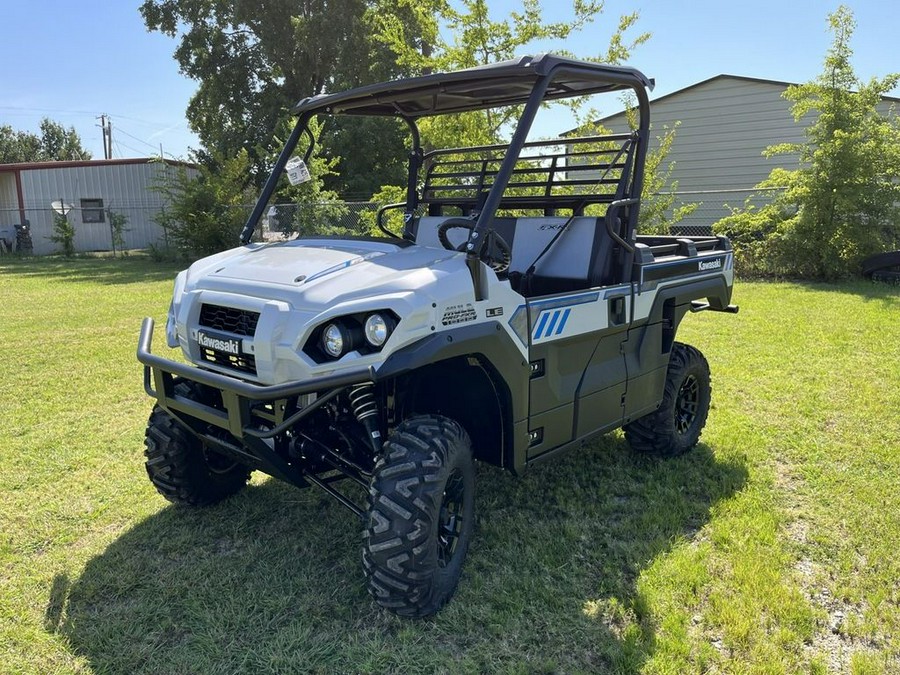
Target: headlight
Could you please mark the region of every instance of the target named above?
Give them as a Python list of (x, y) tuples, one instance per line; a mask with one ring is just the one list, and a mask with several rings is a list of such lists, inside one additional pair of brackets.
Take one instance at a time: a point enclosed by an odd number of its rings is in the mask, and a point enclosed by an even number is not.
[(390, 309), (379, 309), (375, 311), (358, 312), (330, 318), (319, 324), (312, 332), (303, 346), (303, 352), (317, 364), (329, 363), (353, 354), (364, 357), (380, 351), (389, 340), (401, 319)]
[(370, 315), (366, 320), (364, 326), (364, 333), (367, 341), (374, 347), (381, 347), (385, 342), (389, 336), (392, 329), (391, 322), (386, 318), (380, 314), (375, 313)]
[(337, 323), (333, 323), (326, 326), (322, 333), (321, 344), (325, 353), (334, 358), (340, 357), (343, 353), (345, 348), (349, 342), (349, 338), (346, 332)]

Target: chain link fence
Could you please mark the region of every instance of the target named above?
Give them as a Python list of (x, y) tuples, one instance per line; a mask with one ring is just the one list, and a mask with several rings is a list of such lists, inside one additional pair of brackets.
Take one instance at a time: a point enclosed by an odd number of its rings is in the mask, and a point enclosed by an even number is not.
[[(156, 219), (162, 207), (156, 206), (124, 206), (108, 209), (68, 208), (65, 217), (74, 232), (73, 244), (76, 252), (108, 251), (146, 248), (152, 245), (165, 245), (167, 232), (157, 224)], [(34, 255), (44, 255), (60, 252), (62, 247), (51, 239), (57, 234), (56, 227), (62, 215), (50, 208), (28, 208), (24, 209), (0, 209), (0, 229), (24, 224), (28, 226)]]
[[(164, 206), (131, 206), (104, 210), (74, 208), (66, 215), (74, 230), (75, 252), (100, 252), (124, 249), (167, 248), (173, 243), (168, 232), (157, 223)], [(310, 204), (276, 204), (267, 209), (256, 232), (257, 240), (278, 241), (298, 235), (357, 236), (379, 235), (375, 218), (380, 205), (372, 202), (331, 202)], [(665, 215), (671, 221), (672, 213), (683, 206), (694, 205), (694, 210), (678, 222), (669, 226), (669, 234), (692, 236), (711, 235), (714, 222), (730, 214), (733, 208), (742, 208), (748, 199), (758, 207), (770, 200), (781, 190), (724, 189), (699, 191), (681, 191), (659, 195), (675, 199)], [(52, 240), (56, 213), (51, 209), (0, 209), (0, 231), (10, 230), (24, 221), (29, 225), (34, 254), (42, 255), (60, 252), (62, 247)], [(386, 222), (389, 229), (399, 233), (402, 229), (403, 208), (386, 212)], [(121, 215), (124, 220), (119, 239), (111, 221), (110, 212)], [(245, 220), (252, 210), (252, 205), (236, 207), (240, 211), (234, 218)], [(7, 252), (10, 247), (0, 247), (0, 252)]]
[(708, 236), (713, 234), (713, 225), (722, 218), (731, 215), (733, 209), (744, 208), (748, 202), (758, 208), (771, 201), (782, 192), (784, 188), (759, 189), (749, 188), (747, 189), (729, 189), (694, 191), (683, 191), (661, 194), (674, 197), (673, 207), (667, 211), (667, 217), (671, 223), (672, 213), (682, 207), (694, 206), (694, 210), (679, 221), (669, 226), (670, 234), (689, 236)]
[(266, 241), (274, 241), (293, 237), (299, 234), (306, 236), (316, 235), (337, 236), (364, 236), (377, 234), (376, 215), (380, 205), (374, 202), (327, 202), (323, 203), (289, 204), (278, 204), (270, 206), (263, 216), (256, 234)]

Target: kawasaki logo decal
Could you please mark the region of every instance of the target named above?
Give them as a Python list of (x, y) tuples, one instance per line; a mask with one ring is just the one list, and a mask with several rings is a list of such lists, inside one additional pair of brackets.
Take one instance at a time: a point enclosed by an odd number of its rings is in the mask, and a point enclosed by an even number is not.
[(698, 265), (698, 270), (701, 271), (717, 269), (721, 269), (722, 265), (722, 260), (723, 259), (719, 258), (714, 260), (708, 261), (700, 261)]
[(240, 340), (221, 337), (215, 337), (200, 331), (197, 335), (198, 342), (201, 347), (230, 354), (237, 355), (241, 354), (241, 345)]

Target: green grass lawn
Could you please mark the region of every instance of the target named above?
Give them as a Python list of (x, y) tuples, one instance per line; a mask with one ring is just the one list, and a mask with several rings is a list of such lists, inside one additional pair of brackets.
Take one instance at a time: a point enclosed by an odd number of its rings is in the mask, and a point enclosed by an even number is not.
[(864, 283), (833, 285), (740, 282), (735, 293), (740, 315), (689, 315), (679, 336), (705, 352), (713, 372), (713, 408), (700, 447), (687, 456), (666, 462), (633, 455), (619, 433), (516, 478), (489, 467), (478, 468), (476, 533), (457, 596), (443, 612), (429, 621), (403, 621), (377, 609), (366, 594), (361, 567), (360, 525), (348, 511), (314, 489), (302, 491), (255, 475), (250, 488), (224, 504), (196, 511), (174, 508), (155, 493), (142, 468), (142, 432), (152, 403), (144, 394), (134, 353), (141, 317), (152, 314), (162, 326), (175, 269), (140, 260), (0, 261), (0, 356), (0, 673), (450, 672), (569, 673), (900, 673), (900, 288)]

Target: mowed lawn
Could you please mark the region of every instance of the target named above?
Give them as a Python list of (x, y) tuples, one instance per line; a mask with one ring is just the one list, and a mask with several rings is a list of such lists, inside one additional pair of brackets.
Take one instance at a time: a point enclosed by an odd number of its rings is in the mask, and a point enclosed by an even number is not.
[(490, 467), (478, 468), (476, 535), (457, 595), (447, 608), (431, 621), (403, 621), (375, 608), (366, 593), (361, 570), (360, 527), (353, 515), (315, 489), (301, 491), (257, 475), (248, 489), (224, 504), (201, 510), (175, 509), (155, 493), (142, 467), (143, 428), (150, 409), (134, 354), (140, 320), (156, 316), (158, 351), (175, 268), (138, 260), (0, 261), (0, 585), (0, 672), (5, 673), (376, 673), (455, 672), (488, 673), (900, 673), (900, 287), (871, 284), (738, 283), (739, 315), (689, 314), (679, 336), (705, 352), (713, 372), (713, 408), (700, 446), (686, 457), (665, 461), (633, 455), (619, 432), (517, 478)]

